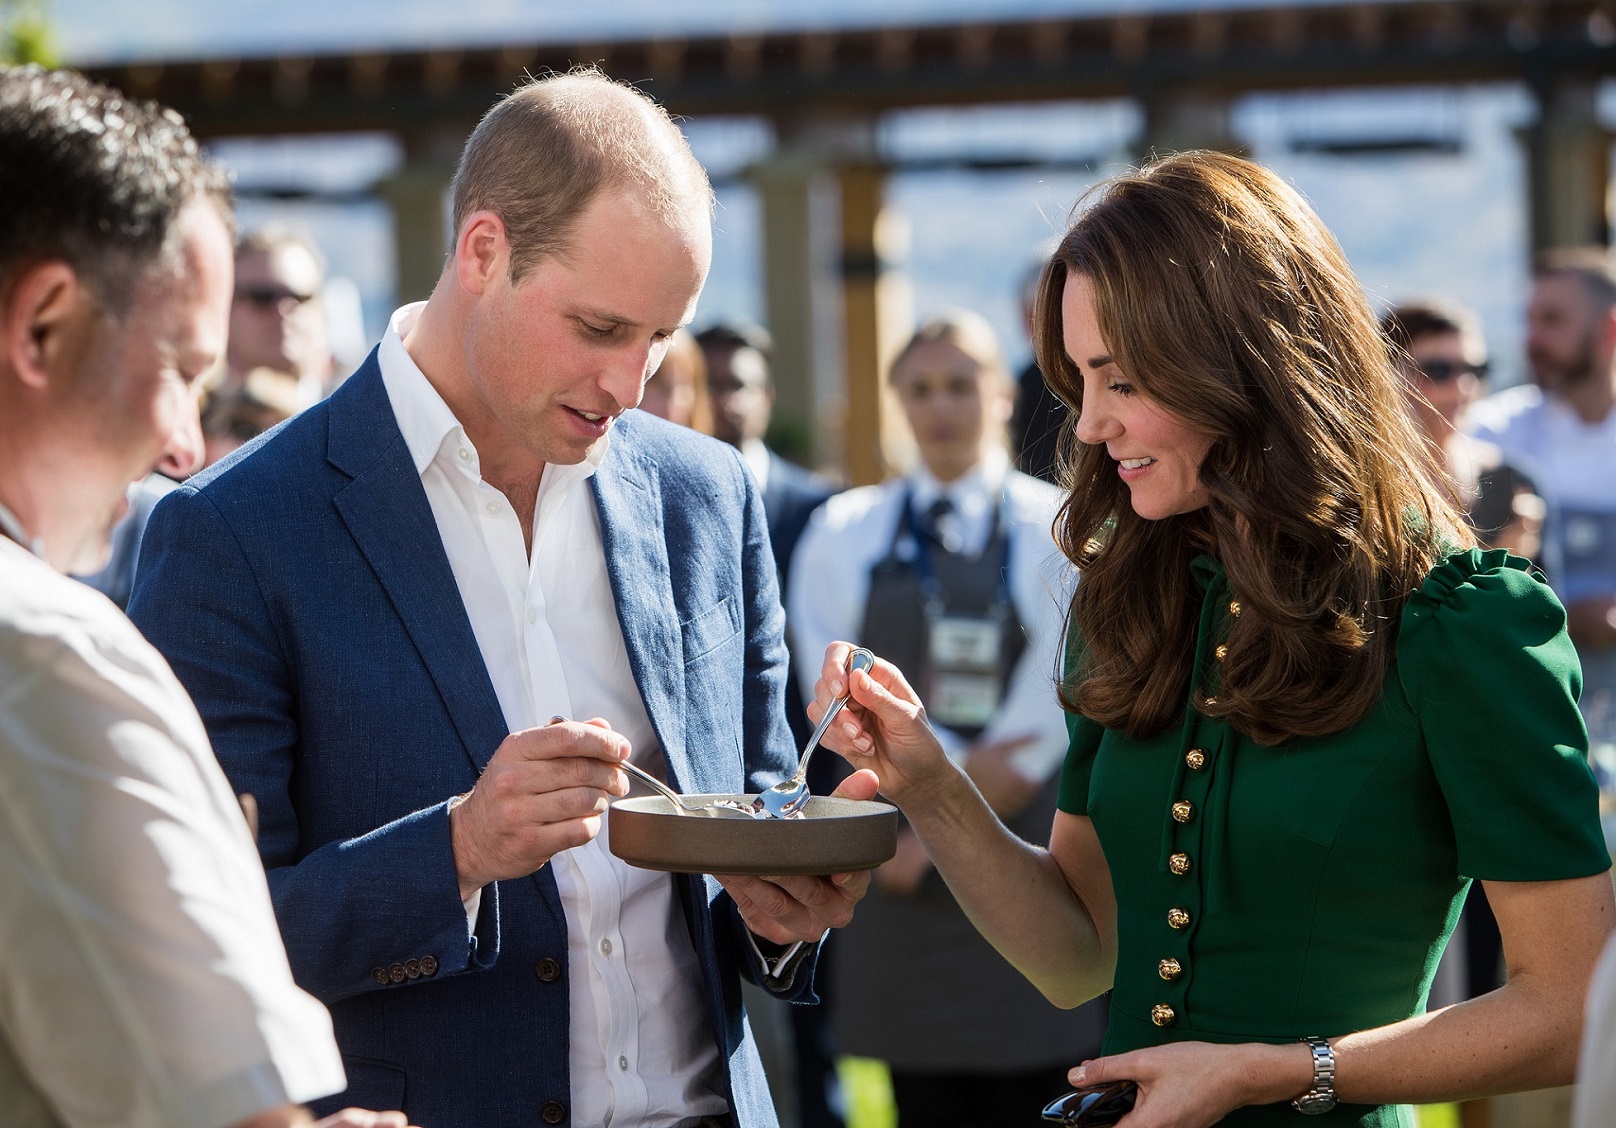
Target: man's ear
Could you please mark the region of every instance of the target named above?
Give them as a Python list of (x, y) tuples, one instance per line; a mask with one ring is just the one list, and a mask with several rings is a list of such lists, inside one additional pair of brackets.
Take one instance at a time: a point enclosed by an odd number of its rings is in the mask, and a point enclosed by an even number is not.
[(473, 213), (461, 226), (455, 249), (455, 266), (460, 285), (469, 293), (482, 294), (490, 283), (508, 271), (509, 249), (504, 222), (495, 212), (485, 210)]
[(90, 337), (89, 331), (98, 306), (73, 267), (63, 260), (47, 260), (22, 270), (0, 296), (0, 343), (9, 366), (24, 386), (40, 389), (73, 370)]

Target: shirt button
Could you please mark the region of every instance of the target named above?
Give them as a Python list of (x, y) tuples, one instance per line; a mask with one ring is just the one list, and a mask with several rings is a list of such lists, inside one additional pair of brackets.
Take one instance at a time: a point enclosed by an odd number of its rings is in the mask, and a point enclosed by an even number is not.
[(1173, 874), (1183, 876), (1191, 870), (1191, 861), (1188, 855), (1184, 853), (1175, 853), (1169, 857), (1169, 869)]
[(620, 1056), (617, 1060), (617, 1065), (620, 1071), (626, 1072), (628, 1069), (628, 1059), (624, 1056)]
[(1188, 800), (1180, 800), (1173, 803), (1171, 807), (1171, 818), (1180, 823), (1188, 823), (1194, 816), (1194, 807)]
[(602, 939), (599, 945), (599, 949), (603, 955), (610, 956), (613, 951), (613, 946), (610, 939)]
[(1189, 926), (1191, 919), (1189, 912), (1181, 907), (1174, 907), (1167, 912), (1167, 922), (1173, 930), (1183, 930)]
[(1171, 982), (1179, 978), (1183, 970), (1181, 963), (1175, 958), (1166, 958), (1158, 962), (1158, 973), (1161, 979)]
[(1201, 770), (1206, 765), (1206, 755), (1202, 749), (1196, 748), (1190, 750), (1186, 753), (1185, 760), (1188, 767), (1192, 770)]
[(491, 501), (485, 504), (485, 511), (492, 516), (498, 516), (500, 509), (498, 502)]
[(463, 461), (469, 462), (471, 459), (471, 453), (468, 448), (461, 447), (457, 453), (459, 458)]
[(530, 625), (536, 623), (537, 618), (537, 614), (536, 610), (529, 608), (526, 613), (526, 620)]
[(1164, 1004), (1158, 1004), (1152, 1008), (1151, 1017), (1152, 1022), (1159, 1027), (1164, 1027), (1172, 1024), (1176, 1018), (1176, 1013), (1171, 1006)]

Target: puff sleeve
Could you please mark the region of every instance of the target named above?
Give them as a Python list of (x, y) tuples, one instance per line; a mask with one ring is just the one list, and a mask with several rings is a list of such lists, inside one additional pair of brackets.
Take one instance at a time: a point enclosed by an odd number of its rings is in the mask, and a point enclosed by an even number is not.
[(1397, 676), (1415, 714), (1453, 823), (1460, 873), (1475, 878), (1508, 881), (1568, 879), (1602, 872), (1611, 866), (1598, 821), (1598, 790), (1587, 760), (1587, 736), (1577, 705), (1582, 677), (1562, 606), (1530, 563), (1503, 550), (1472, 549), (1451, 555), (1434, 569), (1405, 606), (1398, 645)]

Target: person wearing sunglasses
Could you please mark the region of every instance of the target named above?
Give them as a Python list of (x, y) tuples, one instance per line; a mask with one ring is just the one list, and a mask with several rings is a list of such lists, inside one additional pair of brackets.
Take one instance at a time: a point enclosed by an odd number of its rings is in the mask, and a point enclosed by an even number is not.
[[(1575, 1069), (1583, 995), (1616, 913), (1563, 607), (1528, 560), (1481, 547), (1435, 475), (1430, 451), (1402, 403), (1402, 384), (1366, 299), (1333, 237), (1292, 186), (1259, 165), (1221, 153), (1180, 153), (1105, 182), (1079, 211), (1045, 272), (1037, 313), (1039, 366), (1075, 415), (1057, 541), (1081, 574), (1070, 604), (1062, 695), (1071, 737), (1047, 850), (1011, 836), (934, 738), (917, 695), (892, 663), (846, 676), (847, 644), (829, 646), (811, 715), (847, 687), (853, 701), (828, 739), (856, 768), (873, 768), (978, 929), (1049, 998), (1068, 1006), (1113, 989), (1105, 1053), (1070, 1070), (1075, 1087), (1131, 1079), (1139, 1088), (1123, 1128), (1286, 1125), (1408, 1125), (1411, 1105), (1568, 1083)], [(1471, 880), (1482, 880), (1503, 932), (1509, 981), (1491, 994), (1426, 1013), (1431, 979)]]
[(236, 282), (231, 311), (226, 374), (221, 391), (227, 395), (235, 391), (255, 369), (266, 368), (289, 373), (297, 381), (299, 408), (318, 402), (329, 391), (335, 374), (322, 295), (326, 270), (323, 255), (311, 240), (291, 228), (269, 227), (243, 235), (236, 245)]
[(1485, 345), (1477, 319), (1469, 310), (1449, 301), (1435, 298), (1399, 304), (1382, 314), (1381, 328), (1394, 350), (1394, 358), (1405, 383), (1406, 400), (1421, 431), (1438, 452), (1439, 485), (1465, 513), (1481, 545), (1505, 548), (1535, 561), (1539, 554), (1544, 504), (1529, 476), (1504, 458), (1498, 446), (1462, 431), (1467, 411), (1483, 393), (1489, 369)]

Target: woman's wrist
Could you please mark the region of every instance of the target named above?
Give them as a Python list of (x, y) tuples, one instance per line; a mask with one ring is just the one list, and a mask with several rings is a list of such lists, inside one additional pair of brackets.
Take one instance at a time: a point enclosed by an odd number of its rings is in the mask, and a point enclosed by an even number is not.
[(1266, 1104), (1292, 1101), (1312, 1089), (1314, 1075), (1312, 1050), (1305, 1042), (1297, 1041), (1283, 1044), (1262, 1044), (1256, 1047), (1257, 1052), (1248, 1070), (1248, 1077), (1255, 1094), (1250, 1104)]

